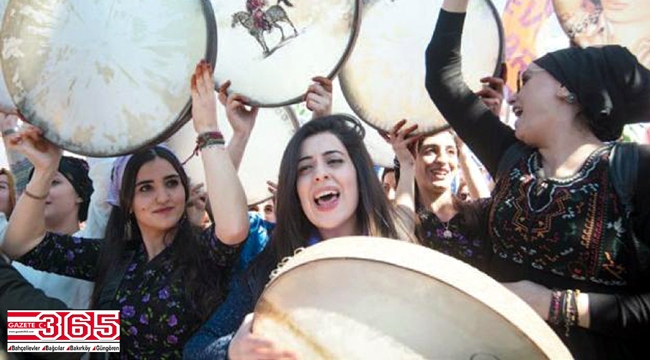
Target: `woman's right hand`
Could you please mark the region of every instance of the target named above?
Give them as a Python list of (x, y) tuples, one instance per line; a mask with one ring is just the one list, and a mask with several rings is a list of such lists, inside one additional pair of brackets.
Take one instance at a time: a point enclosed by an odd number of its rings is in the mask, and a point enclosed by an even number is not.
[(26, 125), (14, 132), (9, 133), (5, 132), (8, 141), (6, 142), (9, 150), (18, 152), (22, 154), (31, 162), (34, 167), (35, 171), (53, 173), (57, 171), (62, 154), (62, 150), (57, 146), (50, 142), (42, 136), (42, 130), (31, 125)]
[(390, 132), (384, 132), (380, 131), (380, 135), (391, 145), (401, 166), (410, 165), (415, 165), (415, 156), (413, 146), (421, 137), (418, 135), (412, 136), (411, 133), (418, 129), (418, 125), (415, 124), (402, 130), (407, 121), (405, 118), (394, 125)]
[(475, 94), (479, 96), (484, 103), (496, 116), (500, 116), (503, 100), (504, 99), (503, 90), (505, 85), (505, 81), (501, 78), (489, 76), (490, 77), (485, 77), (480, 80), (484, 87), (479, 91)]
[(276, 359), (289, 360), (297, 359), (297, 356), (291, 351), (281, 349), (273, 342), (261, 336), (252, 333), (252, 324), (254, 314), (250, 313), (245, 318), (242, 324), (234, 336), (228, 348), (228, 358), (231, 360), (249, 360), (256, 359), (272, 360)]

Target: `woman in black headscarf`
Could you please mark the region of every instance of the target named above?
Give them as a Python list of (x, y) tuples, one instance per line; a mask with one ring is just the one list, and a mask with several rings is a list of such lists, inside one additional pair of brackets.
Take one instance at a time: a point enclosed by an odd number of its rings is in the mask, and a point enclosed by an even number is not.
[(650, 174), (650, 148), (635, 144), (627, 146), (610, 142), (619, 138), (625, 124), (650, 120), (650, 74), (627, 49), (617, 46), (581, 49), (575, 48), (558, 51), (536, 60), (522, 75), (520, 89), (509, 101), (518, 120), (514, 131), (503, 124), (469, 89), (462, 79), (460, 45), (467, 0), (445, 0), (427, 55), (426, 85), (431, 97), (444, 116), (497, 180), (488, 217), (488, 232), (494, 253), (488, 271), (531, 305), (556, 331), (576, 358), (641, 358), (646, 352), (644, 343), (650, 330), (650, 187), (645, 185)]

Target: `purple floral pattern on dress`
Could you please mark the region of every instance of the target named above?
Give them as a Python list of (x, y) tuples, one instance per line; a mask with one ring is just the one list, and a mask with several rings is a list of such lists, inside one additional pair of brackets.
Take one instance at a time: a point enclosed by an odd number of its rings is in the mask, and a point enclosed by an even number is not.
[[(184, 344), (202, 323), (201, 319), (189, 310), (195, 306), (194, 299), (189, 299), (182, 281), (171, 256), (175, 243), (170, 246), (153, 259), (149, 260), (141, 243), (128, 267), (115, 296), (116, 309), (121, 310), (121, 332), (120, 337), (122, 351), (119, 356), (123, 359), (181, 359)], [(37, 269), (94, 281), (102, 241), (86, 241), (68, 236), (48, 233), (40, 244), (19, 260), (24, 263)], [(223, 283), (227, 282), (232, 272), (232, 268), (239, 255), (239, 248), (225, 245), (216, 239), (213, 228), (209, 228), (202, 234), (202, 240), (210, 250), (214, 264), (212, 271), (223, 277)], [(217, 301), (215, 308), (221, 303)]]
[[(417, 212), (420, 221), (420, 225), (417, 233), (420, 241), (427, 247), (458, 259), (471, 265), (483, 271), (487, 270), (487, 264), (490, 252), (490, 250), (486, 245), (486, 241), (479, 238), (467, 238), (470, 231), (465, 224), (464, 216), (459, 213), (446, 223), (441, 222), (436, 215), (419, 205)], [(488, 200), (479, 200), (472, 205), (477, 206), (479, 211), (486, 211), (489, 204)]]

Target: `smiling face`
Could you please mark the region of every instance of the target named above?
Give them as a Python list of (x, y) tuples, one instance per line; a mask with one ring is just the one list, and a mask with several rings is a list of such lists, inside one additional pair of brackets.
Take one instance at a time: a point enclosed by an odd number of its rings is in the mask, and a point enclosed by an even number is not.
[(142, 234), (150, 234), (155, 236), (163, 234), (177, 226), (185, 210), (186, 196), (179, 174), (168, 161), (160, 157), (156, 158), (142, 165), (138, 171), (136, 178), (132, 209)]
[(309, 221), (320, 231), (321, 235), (325, 232), (336, 233), (340, 236), (353, 235), (356, 227), (356, 211), (359, 201), (359, 193), (356, 170), (346, 148), (336, 136), (328, 132), (313, 135), (305, 139), (300, 148), (300, 159), (298, 165), (297, 191), (302, 209)]
[(532, 63), (525, 72), (521, 74), (520, 87), (519, 91), (511, 96), (508, 103), (512, 106), (513, 112), (517, 118), (515, 125), (515, 136), (521, 141), (532, 147), (540, 147), (547, 142), (549, 137), (556, 125), (556, 121), (560, 118), (558, 109), (565, 107), (567, 103), (558, 96), (558, 92), (562, 86), (552, 75), (537, 65)]
[(423, 191), (435, 193), (441, 193), (451, 189), (452, 182), (456, 175), (459, 164), (457, 146), (453, 136), (450, 132), (446, 131), (435, 135), (424, 138), (418, 150), (415, 169), (415, 177), (419, 188)]
[(58, 172), (51, 183), (51, 187), (45, 201), (45, 207), (44, 216), (47, 229), (57, 229), (61, 223), (65, 222), (73, 216), (78, 223), (78, 214), (80, 205), (83, 201), (67, 178), (62, 173)]

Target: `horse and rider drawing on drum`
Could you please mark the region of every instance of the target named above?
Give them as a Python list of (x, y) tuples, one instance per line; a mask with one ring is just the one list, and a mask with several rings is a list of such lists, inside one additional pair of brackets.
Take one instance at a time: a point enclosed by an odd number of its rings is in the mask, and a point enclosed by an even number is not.
[[(232, 15), (232, 28), (236, 27), (238, 24), (247, 29), (250, 35), (254, 37), (261, 46), (265, 57), (269, 56), (272, 52), (281, 46), (287, 40), (298, 36), (298, 32), (285, 11), (281, 4), (282, 3), (289, 7), (293, 7), (293, 4), (287, 0), (278, 0), (276, 5), (271, 6), (265, 10), (266, 0), (247, 0), (246, 7), (246, 11), (241, 11)], [(279, 29), (282, 37), (279, 43), (274, 48), (269, 49), (264, 36), (265, 32), (272, 32), (273, 28)], [(293, 36), (287, 37), (280, 23), (288, 23), (293, 30)]]

